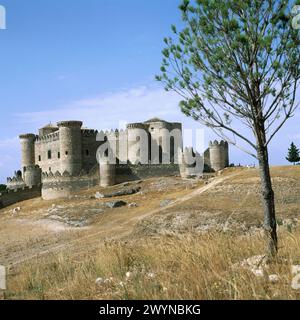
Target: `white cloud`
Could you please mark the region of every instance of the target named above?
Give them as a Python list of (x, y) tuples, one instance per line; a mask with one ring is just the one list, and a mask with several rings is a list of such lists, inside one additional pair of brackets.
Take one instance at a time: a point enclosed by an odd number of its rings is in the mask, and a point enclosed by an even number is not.
[[(110, 92), (83, 99), (72, 101), (64, 105), (58, 106), (50, 110), (46, 110), (38, 112), (19, 113), (15, 115), (18, 124), (21, 129), (19, 133), (36, 132), (38, 128), (50, 122), (54, 123), (63, 120), (80, 120), (84, 122), (84, 126), (96, 129), (115, 129), (127, 122), (143, 121), (156, 116), (171, 121), (183, 121), (183, 116), (178, 108), (179, 97), (175, 94), (166, 92), (161, 88), (143, 86), (117, 92)], [(7, 177), (20, 167), (20, 147), (18, 137), (0, 140), (0, 158), (1, 160), (0, 181), (4, 182)]]
[(38, 112), (16, 114), (17, 118), (22, 124), (39, 126), (49, 122), (50, 120), (53, 122), (63, 120), (77, 119), (83, 121), (85, 125), (94, 128), (117, 128), (120, 121), (141, 121), (155, 116), (160, 117), (175, 117), (179, 115), (180, 111), (178, 107), (179, 98), (177, 94), (165, 92), (162, 88), (152, 87), (138, 87), (129, 90), (125, 90), (118, 92), (112, 92), (85, 99), (77, 100), (65, 105), (49, 110)]
[[(162, 88), (154, 86), (150, 87), (143, 86), (130, 89), (124, 89), (117, 92), (111, 92), (73, 101), (64, 105), (58, 106), (50, 110), (46, 110), (38, 112), (23, 113), (15, 115), (19, 125), (22, 129), (20, 133), (32, 132), (36, 132), (38, 128), (42, 126), (50, 121), (54, 123), (61, 120), (82, 120), (87, 127), (98, 129), (105, 129), (118, 128), (120, 123), (129, 122), (137, 122), (146, 120), (153, 117), (159, 117), (169, 121), (178, 121), (184, 124), (185, 129), (196, 129), (201, 128), (201, 125), (193, 120), (184, 116), (180, 111), (178, 104), (180, 98), (176, 93), (165, 92)], [(275, 164), (285, 163), (286, 146), (288, 146), (293, 139), (300, 139), (299, 128), (299, 111), (289, 122), (277, 136), (272, 144), (270, 152), (271, 162)], [(0, 181), (2, 181), (15, 170), (20, 167), (20, 151), (19, 140), (16, 136), (10, 139), (0, 140)], [(252, 163), (254, 160), (232, 146), (230, 154), (233, 163)], [(209, 129), (205, 129), (205, 140), (207, 144), (210, 139), (216, 138)]]

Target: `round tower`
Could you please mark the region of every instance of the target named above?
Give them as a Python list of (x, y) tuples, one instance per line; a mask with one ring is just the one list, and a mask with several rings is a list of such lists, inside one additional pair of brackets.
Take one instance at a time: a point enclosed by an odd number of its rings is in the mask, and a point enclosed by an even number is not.
[(82, 135), (81, 128), (83, 123), (80, 121), (62, 121), (57, 124), (59, 129), (60, 148), (61, 162), (61, 173), (66, 171), (70, 173), (70, 175), (78, 175), (82, 168)]
[(42, 172), (38, 165), (34, 166), (28, 166), (25, 168), (24, 175), (24, 181), (26, 185), (27, 186), (31, 187), (40, 185), (41, 183), (41, 178)]
[(224, 160), (225, 164), (224, 162), (225, 167), (229, 167), (230, 163), (229, 165), (229, 145), (227, 141), (225, 141), (224, 146)]
[(106, 187), (115, 185), (116, 181), (116, 177), (115, 179), (116, 173), (116, 165), (109, 162), (109, 160), (101, 159), (100, 162), (100, 186), (102, 187)]
[(224, 153), (225, 147), (225, 143), (226, 142), (222, 141), (219, 143), (216, 139), (214, 142), (210, 142), (209, 148), (210, 154), (210, 164), (212, 169), (217, 172), (225, 168), (225, 155), (224, 157), (225, 151)]
[(21, 144), (21, 161), (22, 171), (24, 175), (24, 169), (29, 166), (34, 166), (35, 164), (35, 144), (36, 136), (33, 134), (24, 134), (19, 136)]
[(190, 148), (185, 148), (179, 157), (179, 167), (180, 173), (182, 178), (189, 178), (198, 177), (203, 175), (204, 165), (204, 159), (199, 153), (194, 151), (192, 147), (188, 147)]
[(183, 146), (182, 139), (182, 127), (181, 123), (172, 123), (162, 120), (158, 118), (154, 118), (143, 123), (148, 126), (148, 129), (151, 141), (152, 150), (151, 158), (151, 162), (155, 164), (166, 164), (173, 163), (178, 160), (178, 150), (182, 151)]
[[(128, 145), (128, 161), (133, 164), (136, 164), (141, 161), (141, 150), (143, 146), (141, 144), (143, 139), (141, 139), (141, 135), (143, 135), (143, 133), (148, 136), (147, 131), (146, 133), (147, 128), (148, 127), (141, 123), (132, 123), (134, 124), (129, 124), (127, 125)], [(147, 136), (147, 140), (149, 139)], [(148, 143), (149, 145), (149, 140)]]

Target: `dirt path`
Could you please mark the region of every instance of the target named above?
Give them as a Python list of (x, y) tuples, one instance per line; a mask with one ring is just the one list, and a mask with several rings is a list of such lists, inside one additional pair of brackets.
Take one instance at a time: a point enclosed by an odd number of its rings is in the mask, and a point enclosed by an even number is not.
[(152, 215), (157, 214), (166, 210), (177, 206), (177, 205), (189, 200), (202, 194), (206, 192), (216, 186), (231, 178), (240, 174), (240, 172), (236, 173), (234, 173), (224, 177), (220, 177), (216, 178), (210, 183), (197, 189), (190, 193), (175, 200), (175, 201), (163, 208), (159, 208), (151, 211), (141, 216), (137, 217), (137, 221), (147, 218), (147, 217)]
[(188, 194), (178, 198), (170, 204), (162, 208), (151, 210), (144, 214), (135, 216), (128, 219), (124, 218), (124, 222), (118, 221), (118, 225), (113, 223), (109, 226), (106, 224), (104, 229), (98, 231), (91, 234), (85, 235), (73, 240), (67, 241), (69, 242), (56, 245), (50, 245), (38, 252), (28, 255), (23, 251), (23, 257), (17, 259), (9, 264), (9, 266), (16, 266), (36, 258), (46, 256), (44, 255), (58, 253), (67, 250), (75, 250), (74, 255), (85, 250), (90, 250), (94, 247), (99, 245), (103, 239), (119, 240), (128, 236), (131, 234), (134, 225), (139, 221), (153, 215), (161, 213), (180, 204), (204, 193), (227, 180), (232, 178), (235, 176), (240, 174), (240, 172), (236, 172), (223, 177), (218, 177), (208, 184), (197, 189)]

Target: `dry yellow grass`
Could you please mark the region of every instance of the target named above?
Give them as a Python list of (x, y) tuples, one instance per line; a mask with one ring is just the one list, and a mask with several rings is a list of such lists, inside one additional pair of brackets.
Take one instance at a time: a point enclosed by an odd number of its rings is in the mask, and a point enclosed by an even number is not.
[[(259, 237), (234, 237), (223, 234), (209, 234), (201, 236), (187, 235), (183, 237), (152, 239), (127, 242), (115, 242), (107, 243), (91, 254), (82, 254), (75, 257), (67, 254), (49, 255), (48, 257), (32, 261), (15, 270), (15, 275), (9, 280), (9, 290), (6, 297), (10, 299), (213, 299), (300, 299), (300, 292), (291, 288), (292, 279), (291, 264), (300, 263), (300, 230), (293, 233), (284, 232), (281, 236), (281, 248), (278, 260), (271, 264), (268, 270), (268, 274), (276, 274), (280, 277), (278, 283), (271, 283), (267, 278), (257, 277), (249, 271), (241, 268), (236, 269), (232, 267), (235, 263), (251, 256), (263, 253), (263, 239)], [(107, 280), (97, 285), (95, 281), (100, 277)]]
[[(190, 228), (183, 229), (173, 236), (165, 236), (160, 233), (137, 231), (140, 219), (153, 219), (151, 226), (154, 231), (159, 228), (160, 219), (166, 219), (165, 228), (174, 228), (167, 218), (172, 215), (184, 217), (191, 213), (196, 226), (214, 218), (220, 225), (229, 220), (257, 227), (262, 223), (262, 213), (259, 196), (259, 180), (257, 170), (227, 170), (219, 179), (219, 183), (202, 193), (197, 193), (198, 188), (205, 187), (202, 182), (183, 185), (178, 178), (170, 179), (171, 187), (162, 187), (163, 190), (158, 190), (156, 178), (140, 184), (145, 193), (120, 198), (129, 202), (138, 202), (138, 208), (127, 208), (113, 209), (94, 219), (89, 229), (77, 229), (58, 232), (52, 232), (30, 223), (39, 221), (39, 210), (46, 210), (52, 203), (37, 200), (21, 203), (22, 211), (18, 217), (13, 217), (4, 212), (0, 218), (0, 265), (2, 260), (14, 265), (9, 269), (6, 299), (300, 299), (300, 290), (291, 289), (292, 279), (291, 264), (300, 264), (300, 229), (297, 225), (290, 228), (284, 226), (280, 227), (280, 250), (278, 260), (270, 265), (265, 277), (258, 277), (248, 270), (231, 267), (244, 259), (264, 253), (264, 240), (259, 232), (245, 234), (241, 231), (219, 232), (210, 229), (205, 233), (197, 233), (194, 225)], [(272, 170), (279, 220), (299, 218), (300, 167), (279, 167)], [(103, 200), (79, 199), (56, 201), (56, 205), (92, 207)], [(181, 199), (186, 199), (170, 207), (160, 208), (160, 202), (165, 199)], [(280, 280), (274, 284), (267, 279), (269, 274), (277, 274)], [(98, 190), (94, 189), (80, 194), (89, 196)], [(27, 221), (25, 225), (17, 223), (16, 219)], [(229, 180), (221, 180), (223, 176)]]

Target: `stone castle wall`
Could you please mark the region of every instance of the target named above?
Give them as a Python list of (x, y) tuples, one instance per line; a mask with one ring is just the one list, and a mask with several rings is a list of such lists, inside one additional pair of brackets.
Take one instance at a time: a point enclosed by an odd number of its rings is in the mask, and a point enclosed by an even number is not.
[(89, 173), (82, 171), (79, 175), (75, 176), (70, 175), (70, 173), (66, 171), (62, 174), (60, 172), (52, 173), (43, 173), (42, 178), (42, 198), (45, 200), (49, 200), (68, 197), (74, 192), (85, 189), (88, 189), (99, 185), (99, 170), (100, 169), (96, 168)]
[[(35, 164), (39, 165), (43, 172), (48, 172), (50, 171), (55, 172), (61, 169), (60, 162), (60, 152), (59, 131), (39, 138), (35, 142)], [(51, 159), (49, 159), (49, 150), (51, 153)]]
[(179, 176), (180, 174), (179, 168), (178, 164), (161, 164), (155, 165), (149, 164), (145, 164), (135, 165), (130, 164), (126, 165), (116, 165), (116, 183), (120, 183), (133, 180), (138, 180), (145, 179), (153, 177), (174, 176)]
[(191, 147), (186, 147), (180, 156), (180, 165), (179, 163), (180, 174), (182, 178), (190, 178), (203, 176), (204, 171), (204, 167), (205, 155), (204, 157), (202, 156), (198, 153)]
[(15, 203), (35, 198), (41, 197), (41, 186), (35, 186), (31, 188), (29, 187), (25, 187), (21, 189), (15, 190), (10, 190), (0, 193), (0, 209), (15, 204)]
[[(24, 189), (24, 185), (29, 186), (39, 185), (42, 181), (42, 195), (45, 200), (67, 197), (73, 192), (99, 185), (110, 185), (130, 180), (143, 179), (154, 177), (181, 175), (183, 177), (195, 176), (194, 166), (174, 164), (179, 158), (183, 149), (182, 132), (182, 123), (171, 123), (155, 118), (145, 122), (129, 124), (125, 130), (114, 130), (103, 132), (87, 129), (82, 129), (82, 121), (61, 121), (55, 126), (50, 124), (39, 130), (39, 136), (32, 134), (25, 134), (20, 136), (22, 151), (22, 175), (8, 180), (8, 189), (20, 189), (21, 200)], [(213, 141), (204, 154), (204, 161), (206, 170), (219, 171), (229, 165), (228, 143), (223, 141), (219, 142)], [(114, 156), (118, 158), (116, 165), (99, 166), (97, 159), (98, 149), (103, 143), (107, 146), (109, 150), (113, 150)], [(120, 159), (128, 164), (118, 164), (121, 148), (126, 150), (128, 159)], [(141, 152), (141, 143), (148, 147), (148, 153)], [(142, 138), (136, 135), (137, 129), (143, 129)], [(18, 196), (14, 194), (16, 201)], [(102, 169), (102, 180), (100, 175)], [(147, 158), (142, 159), (141, 155)], [(171, 164), (161, 164), (166, 162)]]
[(59, 138), (60, 146), (60, 161), (61, 165), (60, 172), (68, 171), (70, 174), (75, 176), (79, 174), (82, 168), (82, 137), (81, 130), (82, 122), (78, 121), (63, 121), (58, 123), (60, 139)]
[(42, 172), (39, 166), (37, 165), (35, 166), (28, 166), (24, 168), (24, 181), (26, 186), (31, 187), (38, 185), (40, 185), (42, 181), (41, 180), (41, 176)]
[(210, 142), (209, 149), (209, 161), (211, 168), (215, 171), (219, 171), (229, 166), (229, 150), (228, 143), (224, 141), (213, 141), (215, 142)]
[(22, 172), (26, 166), (30, 166), (35, 164), (35, 155), (34, 144), (36, 137), (34, 134), (23, 134), (25, 135), (20, 135), (21, 149), (22, 156), (21, 157), (22, 161), (21, 166)]
[(97, 165), (96, 154), (97, 156), (97, 150), (99, 146), (100, 146), (102, 142), (97, 141), (97, 136), (98, 132), (95, 130), (82, 130), (82, 168), (87, 171), (89, 171)]
[(16, 171), (14, 177), (10, 178), (7, 178), (7, 183), (6, 185), (8, 190), (14, 190), (21, 189), (25, 187), (26, 187), (26, 185), (22, 177), (22, 175), (19, 175), (20, 171), (18, 174)]

